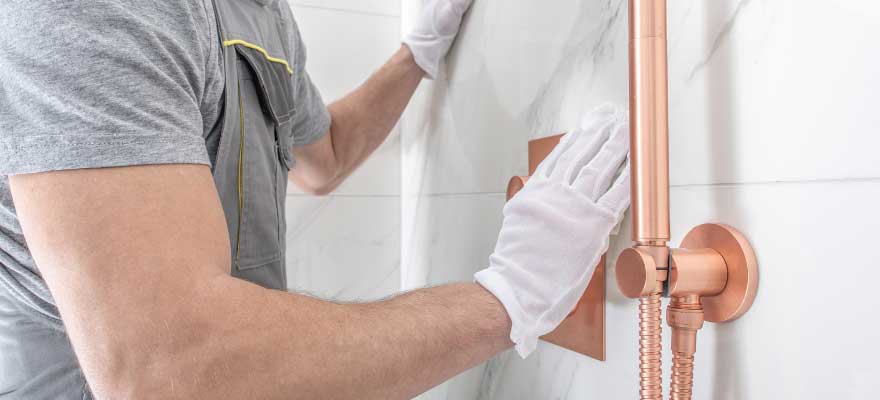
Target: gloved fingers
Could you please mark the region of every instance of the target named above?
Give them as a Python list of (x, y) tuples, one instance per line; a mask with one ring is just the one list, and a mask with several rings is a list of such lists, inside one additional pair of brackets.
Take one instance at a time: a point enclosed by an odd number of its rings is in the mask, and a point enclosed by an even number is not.
[(467, 9), (467, 5), (462, 4), (456, 1), (437, 1), (432, 5), (436, 8), (431, 13), (434, 17), (432, 20), (433, 24), (432, 28), (435, 34), (440, 37), (454, 37), (459, 30), (462, 18)]
[(587, 130), (591, 128), (604, 123), (611, 119), (614, 119), (617, 115), (622, 113), (618, 108), (611, 103), (604, 103), (582, 117), (580, 124), (580, 127)]
[(569, 149), (560, 156), (557, 167), (553, 171), (557, 179), (562, 181), (569, 185), (573, 183), (581, 169), (591, 161), (600, 151), (602, 147), (609, 137), (613, 123), (612, 119), (606, 119), (586, 128), (581, 128), (577, 130), (578, 136), (571, 144)]
[(566, 134), (562, 137), (557, 145), (551, 152), (539, 165), (536, 169), (535, 174), (537, 176), (549, 177), (555, 168), (562, 153), (563, 153), (569, 148), (572, 141), (575, 140), (579, 132), (577, 129)]
[(574, 180), (574, 186), (595, 201), (599, 199), (608, 190), (629, 152), (629, 123), (619, 123), (610, 129), (612, 132), (610, 137), (603, 145), (598, 154), (579, 170)]
[(630, 205), (630, 166), (628, 161), (610, 189), (598, 200), (597, 205), (613, 214), (619, 222), (623, 213)]
[[(605, 103), (585, 115), (580, 122), (580, 126), (563, 136), (560, 142), (536, 169), (536, 175), (547, 177), (551, 176), (554, 172), (563, 173), (567, 171), (564, 167), (570, 165), (571, 158), (575, 154), (570, 154), (564, 159), (562, 155), (580, 148), (584, 151), (585, 155), (594, 154), (607, 137), (607, 131), (605, 136), (593, 134), (597, 131), (601, 131), (602, 126), (607, 126), (610, 122), (615, 120), (620, 113), (618, 109), (610, 103)], [(585, 138), (595, 140), (589, 147), (583, 148), (579, 141)], [(574, 169), (575, 173), (581, 169), (582, 165)], [(589, 157), (583, 163), (589, 162)], [(583, 155), (578, 159), (584, 159)], [(573, 180), (569, 179), (568, 184)]]
[(450, 1), (454, 8), (457, 13), (461, 15), (465, 14), (471, 6), (474, 0), (450, 0)]
[(583, 137), (579, 142), (574, 143), (575, 151), (578, 151), (568, 164), (568, 168), (564, 171), (565, 175), (560, 178), (569, 184), (573, 184), (581, 170), (584, 166), (590, 163), (600, 150), (604, 143), (608, 138), (611, 132), (610, 128), (620, 121), (625, 115), (619, 108), (610, 103), (605, 103), (585, 115), (582, 119), (580, 125), (581, 136)]

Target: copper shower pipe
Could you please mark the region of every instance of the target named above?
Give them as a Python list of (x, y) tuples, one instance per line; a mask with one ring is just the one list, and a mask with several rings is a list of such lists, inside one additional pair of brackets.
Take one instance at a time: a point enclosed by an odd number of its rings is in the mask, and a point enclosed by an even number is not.
[[(669, 216), (668, 139), (668, 103), (666, 37), (666, 0), (629, 0), (629, 25), (630, 29), (629, 60), (631, 130), (631, 175), (632, 183), (633, 241), (641, 245), (665, 247), (670, 238)], [(660, 267), (665, 267), (662, 254), (657, 254)]]
[(625, 253), (620, 256), (645, 258), (642, 262), (650, 267), (636, 272), (645, 274), (632, 297), (641, 296), (639, 308), (639, 356), (640, 398), (644, 400), (662, 400), (661, 298), (668, 256), (669, 227), (667, 73), (666, 44), (666, 0), (629, 0), (629, 47), (631, 175), (633, 225), (632, 238), (640, 252)]

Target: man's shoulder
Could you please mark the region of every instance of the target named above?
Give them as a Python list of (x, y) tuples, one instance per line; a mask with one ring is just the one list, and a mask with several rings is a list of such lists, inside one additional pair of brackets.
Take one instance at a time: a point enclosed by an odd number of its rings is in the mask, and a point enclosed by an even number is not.
[(211, 0), (155, 0), (151, 1), (97, 0), (60, 1), (55, 0), (5, 0), (0, 3), (0, 12), (3, 22), (0, 27), (5, 37), (22, 37), (27, 39), (44, 37), (57, 39), (57, 34), (64, 34), (62, 42), (87, 39), (91, 36), (99, 36), (127, 31), (160, 35), (172, 35), (176, 33), (187, 33), (198, 36), (205, 36), (214, 28), (215, 24)]

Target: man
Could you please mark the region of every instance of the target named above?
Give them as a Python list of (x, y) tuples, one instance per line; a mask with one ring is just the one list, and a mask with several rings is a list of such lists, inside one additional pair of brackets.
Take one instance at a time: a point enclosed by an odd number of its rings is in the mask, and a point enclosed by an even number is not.
[(0, 94), (0, 380), (0, 398), (28, 399), (139, 398), (176, 399), (407, 399), (513, 345), (524, 356), (573, 309), (607, 243), (607, 237), (628, 204), (626, 114), (606, 107), (592, 114), (559, 145), (521, 193), (505, 209), (504, 225), (488, 268), (476, 274), (476, 282), (422, 289), (371, 304), (337, 304), (281, 290), (284, 286), (283, 213), (278, 210), (287, 178), (315, 195), (331, 192), (386, 138), (423, 76), (435, 77), (472, 0), (428, 0), (420, 23), (397, 53), (362, 86), (327, 109), (304, 71), (305, 51), (286, 2), (272, 0), (86, 1), (8, 0), (0, 4)]

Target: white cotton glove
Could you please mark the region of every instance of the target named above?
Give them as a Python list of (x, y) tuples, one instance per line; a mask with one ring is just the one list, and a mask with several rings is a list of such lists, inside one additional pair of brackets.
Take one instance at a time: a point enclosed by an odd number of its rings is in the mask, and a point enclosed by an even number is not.
[(506, 309), (512, 322), (511, 339), (516, 345), (517, 352), (524, 358), (536, 348), (538, 338), (554, 330), (574, 308), (585, 290), (599, 260), (608, 249), (610, 232), (620, 221), (629, 204), (630, 183), (627, 159), (629, 144), (629, 126), (626, 111), (605, 105), (587, 115), (579, 128), (565, 135), (560, 143), (538, 167), (523, 189), (504, 206), (504, 220), (494, 253), (490, 256), (490, 267), (475, 274), (476, 281), (495, 295)]
[(439, 72), (441, 64), (449, 50), (459, 30), (463, 16), (474, 0), (425, 0), (421, 15), (414, 29), (402, 40), (411, 50), (417, 63), (426, 74), (429, 79), (435, 79)]

